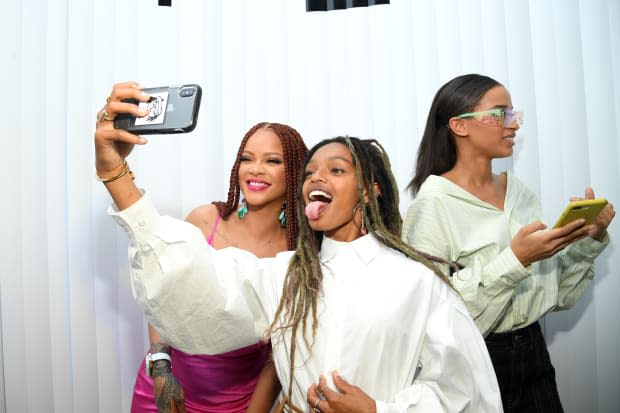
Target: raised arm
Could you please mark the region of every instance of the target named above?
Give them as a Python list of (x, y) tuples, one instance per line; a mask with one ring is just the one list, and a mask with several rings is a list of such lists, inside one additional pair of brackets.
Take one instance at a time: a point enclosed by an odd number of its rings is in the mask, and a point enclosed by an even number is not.
[(149, 96), (140, 90), (138, 84), (133, 82), (115, 84), (110, 95), (106, 100), (106, 104), (97, 115), (95, 138), (96, 170), (98, 178), (106, 187), (118, 209), (122, 210), (132, 205), (141, 197), (141, 193), (134, 183), (132, 174), (126, 159), (136, 144), (141, 145), (146, 143), (145, 139), (141, 137), (120, 129), (114, 129), (113, 120), (119, 113), (130, 113), (136, 116), (143, 116), (148, 113), (139, 110), (135, 104), (121, 102), (121, 99), (127, 99), (132, 98), (141, 101), (148, 101)]
[[(112, 120), (118, 113), (126, 112), (142, 116), (135, 105), (119, 101), (128, 98), (148, 100), (134, 82), (116, 84), (105, 107), (99, 113), (95, 135), (96, 165), (98, 177), (105, 185), (113, 199), (116, 207), (110, 209), (110, 215), (123, 227), (129, 238), (130, 275), (134, 297), (143, 309), (148, 320), (160, 333), (165, 343), (188, 353), (217, 354), (247, 346), (260, 340), (267, 325), (261, 301), (266, 299), (262, 287), (270, 283), (269, 266), (261, 267), (257, 258), (252, 254), (232, 248), (220, 255), (205, 242), (203, 233), (193, 224), (160, 215), (148, 197), (143, 195), (136, 186), (125, 160), (136, 144), (144, 144), (146, 140), (125, 131), (114, 129)], [(252, 283), (262, 277), (262, 283)]]

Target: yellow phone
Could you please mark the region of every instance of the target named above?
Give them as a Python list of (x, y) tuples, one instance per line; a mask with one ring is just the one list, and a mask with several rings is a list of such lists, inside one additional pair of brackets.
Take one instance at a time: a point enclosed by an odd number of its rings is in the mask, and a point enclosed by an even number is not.
[(587, 225), (592, 223), (608, 202), (605, 198), (597, 198), (595, 199), (590, 199), (577, 201), (573, 201), (568, 204), (559, 218), (556, 222), (553, 228), (559, 228), (577, 219), (583, 218), (586, 220), (585, 224)]

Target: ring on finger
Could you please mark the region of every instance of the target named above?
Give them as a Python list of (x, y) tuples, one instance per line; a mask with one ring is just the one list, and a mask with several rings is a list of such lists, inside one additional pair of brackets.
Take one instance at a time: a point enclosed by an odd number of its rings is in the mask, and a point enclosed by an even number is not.
[(111, 96), (108, 96), (106, 99), (106, 104), (109, 104), (111, 100)]
[(100, 121), (113, 121), (115, 117), (115, 116), (110, 116), (104, 108), (101, 113)]
[(318, 409), (318, 405), (321, 400), (320, 398), (317, 398), (313, 405), (313, 410), (316, 412), (320, 412), (320, 409)]

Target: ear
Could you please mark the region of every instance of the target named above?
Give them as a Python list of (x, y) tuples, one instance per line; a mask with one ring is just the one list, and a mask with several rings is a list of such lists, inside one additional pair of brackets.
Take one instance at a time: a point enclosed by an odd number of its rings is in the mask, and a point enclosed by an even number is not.
[[(381, 191), (379, 186), (378, 183), (375, 182), (371, 185), (373, 185), (373, 189), (375, 194), (377, 194), (377, 197), (381, 197)], [(364, 202), (367, 203), (368, 203), (369, 200), (368, 191), (365, 187), (364, 192)]]
[(468, 135), (468, 128), (467, 123), (464, 119), (456, 117), (451, 117), (448, 123), (448, 127), (452, 133), (458, 137), (464, 137)]

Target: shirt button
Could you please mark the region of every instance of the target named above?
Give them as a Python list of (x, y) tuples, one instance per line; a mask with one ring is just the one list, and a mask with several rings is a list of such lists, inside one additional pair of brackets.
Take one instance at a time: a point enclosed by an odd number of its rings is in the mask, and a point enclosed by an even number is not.
[(139, 226), (144, 227), (146, 224), (144, 220), (140, 220), (138, 223)]

